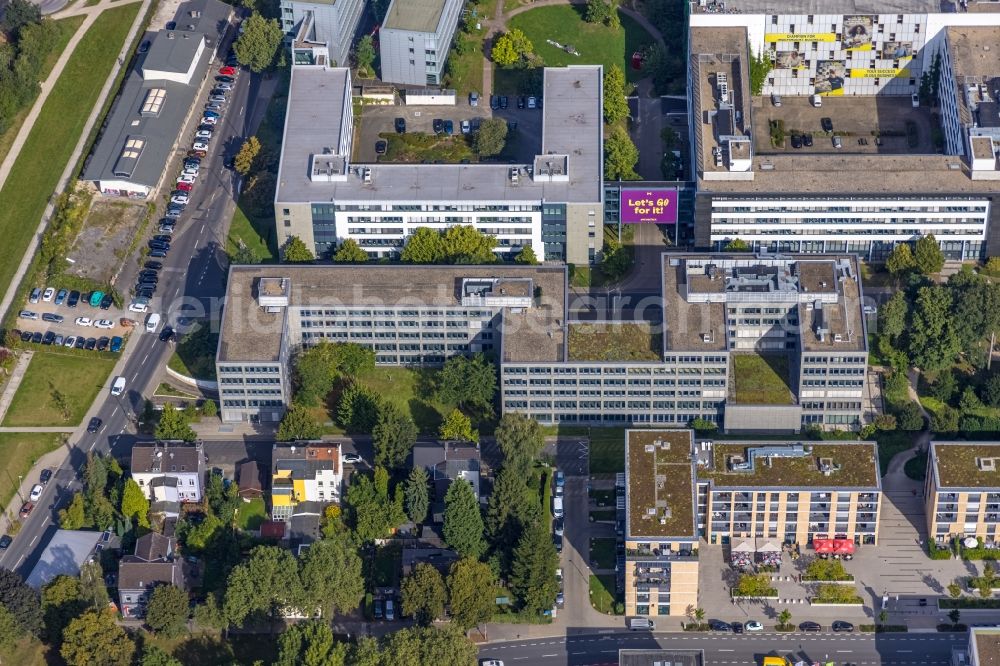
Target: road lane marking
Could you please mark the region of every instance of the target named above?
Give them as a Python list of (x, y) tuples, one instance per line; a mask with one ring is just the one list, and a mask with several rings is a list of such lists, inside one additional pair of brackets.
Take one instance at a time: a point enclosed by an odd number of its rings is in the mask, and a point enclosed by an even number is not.
[(29, 544), (29, 547), (31, 547), (34, 545), (38, 538), (38, 536), (36, 535)]
[(22, 553), (22, 555), (18, 560), (14, 567), (15, 569), (20, 566), (21, 562), (25, 559), (26, 555)]
[(544, 655), (541, 655), (541, 658), (554, 658), (558, 656), (557, 654), (548, 654)]

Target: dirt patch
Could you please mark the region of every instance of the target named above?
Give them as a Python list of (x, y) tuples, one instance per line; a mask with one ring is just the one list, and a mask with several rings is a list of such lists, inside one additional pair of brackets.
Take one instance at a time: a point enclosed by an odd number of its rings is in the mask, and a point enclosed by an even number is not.
[(147, 204), (114, 200), (110, 201), (95, 201), (88, 214), (84, 226), (69, 255), (73, 262), (67, 270), (67, 274), (105, 284), (109, 283), (124, 261), (141, 224), (147, 213)]

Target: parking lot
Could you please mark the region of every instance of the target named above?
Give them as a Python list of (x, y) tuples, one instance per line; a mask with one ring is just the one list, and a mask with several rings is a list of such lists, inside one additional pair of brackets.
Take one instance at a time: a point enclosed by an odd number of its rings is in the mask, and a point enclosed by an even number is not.
[[(51, 301), (46, 301), (41, 298), (35, 303), (28, 302), (21, 310), (35, 313), (39, 317), (35, 320), (20, 316), (17, 321), (19, 331), (45, 335), (50, 332), (57, 336), (63, 336), (63, 342), (72, 337), (77, 338), (76, 346), (84, 349), (92, 338), (94, 342), (93, 350), (102, 338), (107, 338), (109, 346), (112, 338), (118, 337), (124, 340), (132, 330), (132, 326), (122, 325), (123, 318), (132, 321), (143, 316), (125, 311), (112, 305), (107, 309), (91, 306), (85, 299), (86, 291), (75, 307), (69, 307), (68, 298), (60, 305), (55, 304), (55, 298)], [(64, 318), (61, 322), (43, 320), (45, 314), (55, 315)], [(92, 323), (87, 326), (77, 325), (76, 320), (82, 317), (87, 319)], [(108, 321), (111, 325), (105, 328), (96, 328), (95, 323), (102, 320)]]
[(466, 98), (460, 98), (454, 106), (438, 105), (371, 105), (363, 107), (354, 145), (354, 161), (361, 163), (371, 163), (386, 160), (376, 154), (375, 146), (383, 134), (395, 134), (394, 120), (401, 117), (406, 121), (406, 133), (421, 132), (429, 135), (434, 134), (433, 124), (435, 119), (452, 121), (454, 135), (460, 135), (462, 120), (473, 121), (495, 117), (505, 119), (512, 128), (508, 135), (507, 147), (498, 159), (513, 162), (530, 162), (541, 148), (542, 111), (538, 109), (518, 108), (519, 96), (509, 96), (507, 109), (491, 109), (489, 96), (481, 97), (477, 106), (471, 106)]

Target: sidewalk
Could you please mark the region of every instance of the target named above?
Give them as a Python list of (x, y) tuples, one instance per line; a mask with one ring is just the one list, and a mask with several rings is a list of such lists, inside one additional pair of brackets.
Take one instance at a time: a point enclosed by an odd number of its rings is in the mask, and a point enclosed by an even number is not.
[(21, 382), (33, 355), (33, 351), (28, 350), (24, 350), (19, 357), (13, 369), (9, 380), (4, 388), (3, 392), (0, 396), (0, 422), (1, 424)]

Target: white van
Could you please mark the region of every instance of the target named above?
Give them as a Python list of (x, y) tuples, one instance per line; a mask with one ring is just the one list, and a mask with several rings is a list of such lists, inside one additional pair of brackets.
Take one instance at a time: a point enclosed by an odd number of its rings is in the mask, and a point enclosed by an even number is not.
[(554, 518), (564, 518), (563, 503), (563, 496), (556, 496), (552, 498), (552, 513)]
[(152, 313), (147, 316), (145, 327), (147, 332), (151, 333), (155, 333), (159, 325), (161, 317), (158, 313)]
[(812, 94), (811, 97), (811, 102), (812, 106), (818, 108), (822, 107), (822, 97), (818, 94)]
[(126, 384), (126, 380), (124, 376), (119, 376), (115, 378), (115, 379), (111, 388), (111, 395), (116, 396), (121, 395), (125, 388)]
[(647, 618), (638, 617), (628, 619), (628, 628), (632, 631), (639, 631), (643, 630), (650, 631), (655, 631), (655, 625), (653, 621)]

